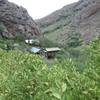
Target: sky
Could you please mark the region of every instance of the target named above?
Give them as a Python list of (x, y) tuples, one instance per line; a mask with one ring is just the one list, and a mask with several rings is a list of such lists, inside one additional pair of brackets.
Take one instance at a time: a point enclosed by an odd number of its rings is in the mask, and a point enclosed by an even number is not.
[(7, 1), (13, 2), (19, 5), (20, 6), (22, 6), (27, 9), (28, 12), (33, 19), (36, 19), (44, 17), (53, 12), (56, 10), (57, 10), (68, 4), (79, 1), (80, 0), (9, 0)]

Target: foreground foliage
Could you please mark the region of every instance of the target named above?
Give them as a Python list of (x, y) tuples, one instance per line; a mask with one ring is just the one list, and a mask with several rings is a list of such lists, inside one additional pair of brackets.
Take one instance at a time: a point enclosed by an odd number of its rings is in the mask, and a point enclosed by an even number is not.
[(77, 67), (71, 58), (68, 59), (56, 60), (54, 65), (51, 66), (53, 67), (48, 67), (47, 65), (43, 63), (42, 58), (36, 55), (28, 54), (30, 53), (25, 53), (18, 51), (9, 51), (9, 52), (2, 50), (0, 50), (0, 100), (99, 100), (100, 98), (100, 52), (99, 54), (100, 48), (100, 41), (98, 40), (93, 41), (90, 45), (86, 47), (86, 49), (88, 52), (89, 60), (84, 64), (84, 68), (82, 72), (77, 71)]

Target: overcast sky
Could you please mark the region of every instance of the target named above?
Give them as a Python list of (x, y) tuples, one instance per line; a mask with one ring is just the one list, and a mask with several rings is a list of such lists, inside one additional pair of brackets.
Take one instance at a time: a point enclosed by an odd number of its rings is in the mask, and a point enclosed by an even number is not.
[(21, 6), (22, 6), (27, 9), (29, 13), (33, 18), (34, 19), (42, 18), (43, 17), (51, 13), (56, 10), (61, 8), (66, 5), (74, 2), (78, 1), (80, 0), (10, 0), (8, 1), (13, 2)]

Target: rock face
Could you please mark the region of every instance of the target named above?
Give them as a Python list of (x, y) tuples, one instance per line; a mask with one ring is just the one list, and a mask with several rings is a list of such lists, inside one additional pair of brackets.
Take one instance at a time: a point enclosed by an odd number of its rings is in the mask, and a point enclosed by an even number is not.
[[(50, 38), (49, 36), (53, 36), (54, 33), (56, 37), (57, 38), (53, 38), (58, 42), (62, 42), (64, 41), (66, 42), (67, 33), (72, 32), (77, 32), (81, 34), (83, 39), (85, 42), (89, 42), (92, 38), (98, 35), (100, 35), (100, 0), (81, 0), (78, 2), (74, 3), (70, 5), (68, 5), (57, 11), (56, 11), (49, 15), (41, 19), (37, 20), (37, 22), (40, 27), (42, 31), (46, 36), (46, 33), (50, 33), (48, 34), (48, 37)], [(53, 34), (51, 35), (49, 35), (49, 34)], [(53, 28), (54, 27), (56, 28)]]
[(17, 6), (18, 5), (8, 2), (8, 0), (0, 0), (0, 35), (3, 37), (9, 37), (7, 38), (12, 37), (14, 37), (18, 35), (18, 36), (22, 35), (26, 37), (28, 37), (36, 35), (40, 35), (40, 32), (38, 27), (34, 20), (29, 16), (27, 10), (25, 8)]
[(94, 37), (100, 35), (100, 0), (83, 0), (79, 1), (77, 5), (79, 4), (79, 6), (76, 6), (75, 9), (79, 11), (79, 14), (76, 16), (75, 17), (72, 24), (75, 25), (77, 31), (81, 33), (84, 39), (84, 40), (88, 42), (89, 41)]

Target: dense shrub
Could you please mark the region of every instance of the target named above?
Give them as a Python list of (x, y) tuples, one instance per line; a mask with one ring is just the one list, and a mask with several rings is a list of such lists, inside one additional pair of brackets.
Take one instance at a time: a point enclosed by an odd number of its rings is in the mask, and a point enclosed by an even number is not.
[(82, 45), (82, 43), (81, 34), (76, 32), (71, 32), (73, 33), (68, 33), (67, 42), (67, 46), (70, 47), (76, 47)]
[(41, 47), (44, 47), (42, 48), (47, 47), (45, 48), (50, 47), (54, 47), (58, 46), (58, 44), (53, 42), (48, 39), (44, 37), (43, 37), (39, 38), (39, 39)]
[[(85, 67), (83, 72), (79, 73), (80, 72), (76, 70), (76, 68), (75, 64), (72, 59), (69, 58), (60, 60), (61, 61), (56, 60), (54, 64), (50, 67), (47, 66), (43, 61), (41, 57), (37, 55), (33, 55), (28, 53), (24, 53), (20, 51), (11, 51), (7, 52), (3, 50), (0, 50), (0, 100), (99, 100), (100, 98), (100, 84), (99, 86), (100, 80), (100, 61), (99, 63), (100, 58), (100, 54), (98, 53), (100, 45), (99, 42), (94, 42), (89, 46), (87, 47), (89, 51), (89, 59), (86, 64), (84, 64)], [(95, 47), (93, 45), (94, 43), (99, 46)], [(92, 58), (93, 56), (95, 59), (94, 61)]]
[(21, 42), (25, 41), (26, 38), (24, 34), (20, 33), (16, 33), (19, 34), (15, 36), (14, 39), (15, 40), (18, 42)]
[(36, 80), (34, 75), (36, 75), (35, 71), (39, 69), (37, 68), (41, 67), (42, 63), (38, 56), (31, 55), (22, 53), (23, 52), (16, 51), (12, 51), (8, 52), (0, 50), (0, 100), (31, 100), (31, 97), (33, 97), (35, 90)]

